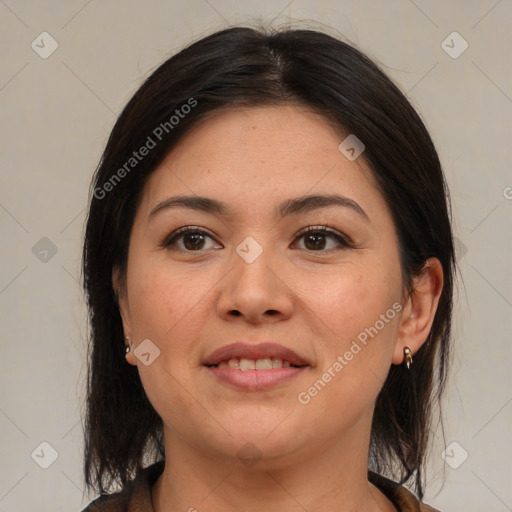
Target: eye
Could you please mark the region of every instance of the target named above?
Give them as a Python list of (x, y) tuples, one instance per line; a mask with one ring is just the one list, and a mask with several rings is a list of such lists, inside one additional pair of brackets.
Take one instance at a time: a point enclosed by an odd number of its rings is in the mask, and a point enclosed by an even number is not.
[(341, 246), (345, 248), (354, 248), (353, 244), (350, 239), (346, 236), (325, 226), (310, 226), (300, 232), (294, 241), (302, 241), (302, 247), (297, 248), (310, 251), (319, 251), (326, 252), (331, 250), (335, 250)]
[(187, 226), (179, 229), (170, 234), (160, 245), (165, 248), (171, 250), (180, 250), (189, 252), (220, 248), (223, 247), (216, 243), (212, 236), (205, 231), (197, 227), (191, 226)]

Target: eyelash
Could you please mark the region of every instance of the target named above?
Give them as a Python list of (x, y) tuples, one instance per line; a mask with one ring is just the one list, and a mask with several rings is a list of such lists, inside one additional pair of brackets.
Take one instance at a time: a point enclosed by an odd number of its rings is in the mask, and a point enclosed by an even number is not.
[[(336, 241), (341, 246), (348, 248), (355, 248), (353, 243), (348, 236), (344, 235), (337, 231), (329, 228), (328, 226), (308, 226), (300, 231), (295, 238), (294, 242), (298, 240), (308, 234), (315, 233), (321, 234)], [(337, 249), (329, 249), (331, 250), (311, 251), (307, 252), (329, 252)]]
[[(303, 237), (308, 234), (321, 234), (336, 241), (341, 246), (347, 248), (355, 248), (355, 245), (349, 237), (329, 228), (328, 226), (309, 226), (299, 231), (294, 240), (294, 243)], [(214, 241), (214, 237), (204, 230), (199, 227), (193, 226), (186, 226), (179, 229), (167, 236), (159, 246), (168, 250), (178, 240), (185, 235), (191, 233), (205, 235)], [(301, 249), (310, 252), (330, 252), (334, 250), (339, 250), (337, 247), (336, 249), (320, 250), (314, 251), (316, 250)], [(196, 251), (192, 250), (183, 250), (186, 252), (201, 252), (205, 251), (200, 249)]]

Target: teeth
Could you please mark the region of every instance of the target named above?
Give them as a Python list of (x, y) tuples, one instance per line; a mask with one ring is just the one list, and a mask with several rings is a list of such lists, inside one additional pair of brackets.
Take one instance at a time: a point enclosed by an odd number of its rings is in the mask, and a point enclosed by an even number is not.
[(259, 359), (256, 361), (255, 368), (258, 370), (268, 370), (273, 368), (273, 364), (271, 359), (270, 358), (267, 358), (263, 359)]
[(227, 361), (223, 361), (216, 366), (222, 368), (228, 367), (234, 369), (238, 369), (243, 371), (252, 370), (263, 370), (278, 369), (284, 367), (291, 367), (290, 361), (284, 361), (279, 358), (265, 358), (254, 360), (243, 358), (241, 359), (237, 358), (233, 358)]
[(255, 370), (256, 368), (256, 362), (253, 360), (246, 359), (242, 358), (241, 360), (240, 358), (240, 369), (244, 371), (249, 370)]
[(238, 359), (230, 359), (228, 362), (228, 366), (231, 368), (236, 369), (240, 369), (240, 360)]

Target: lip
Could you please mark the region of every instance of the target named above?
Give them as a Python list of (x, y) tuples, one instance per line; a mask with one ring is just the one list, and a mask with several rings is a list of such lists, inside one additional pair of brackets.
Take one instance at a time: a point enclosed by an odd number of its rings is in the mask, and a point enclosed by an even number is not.
[(247, 390), (266, 390), (288, 381), (298, 376), (308, 370), (308, 366), (300, 367), (285, 367), (267, 370), (249, 370), (245, 371), (226, 367), (222, 368), (214, 367), (206, 367), (208, 371), (221, 381), (237, 388)]
[[(309, 369), (310, 365), (294, 351), (279, 344), (271, 343), (250, 344), (242, 342), (238, 342), (217, 349), (204, 359), (203, 365), (220, 381), (233, 387), (246, 390), (266, 390), (293, 379)], [(296, 366), (276, 368), (265, 370), (241, 370), (228, 367), (220, 368), (212, 365), (234, 358), (259, 359), (274, 357), (287, 361)]]
[(289, 361), (292, 365), (299, 366), (309, 366), (308, 362), (303, 359), (293, 350), (278, 344), (268, 342), (256, 344), (251, 344), (243, 342), (237, 342), (232, 344), (221, 347), (213, 352), (203, 360), (202, 364), (206, 366), (216, 365), (223, 361), (227, 361), (233, 358), (244, 358), (249, 359), (278, 358)]

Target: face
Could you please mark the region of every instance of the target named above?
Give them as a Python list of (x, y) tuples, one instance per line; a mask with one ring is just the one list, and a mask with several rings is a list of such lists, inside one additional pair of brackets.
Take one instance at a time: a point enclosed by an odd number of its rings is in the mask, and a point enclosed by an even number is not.
[(183, 139), (151, 175), (144, 189), (131, 234), (126, 281), (122, 286), (120, 304), (125, 332), (134, 344), (127, 361), (137, 365), (147, 395), (164, 423), (166, 442), (185, 443), (215, 457), (233, 458), (248, 441), (254, 444), (264, 458), (302, 456), (335, 439), (348, 439), (353, 431), (369, 432), (373, 407), (391, 364), (402, 350), (397, 343), (402, 315), (403, 287), (396, 234), (391, 215), (362, 157), (352, 162), (337, 148), (346, 136), (329, 126), (322, 117), (295, 106), (222, 111), (198, 126)]

